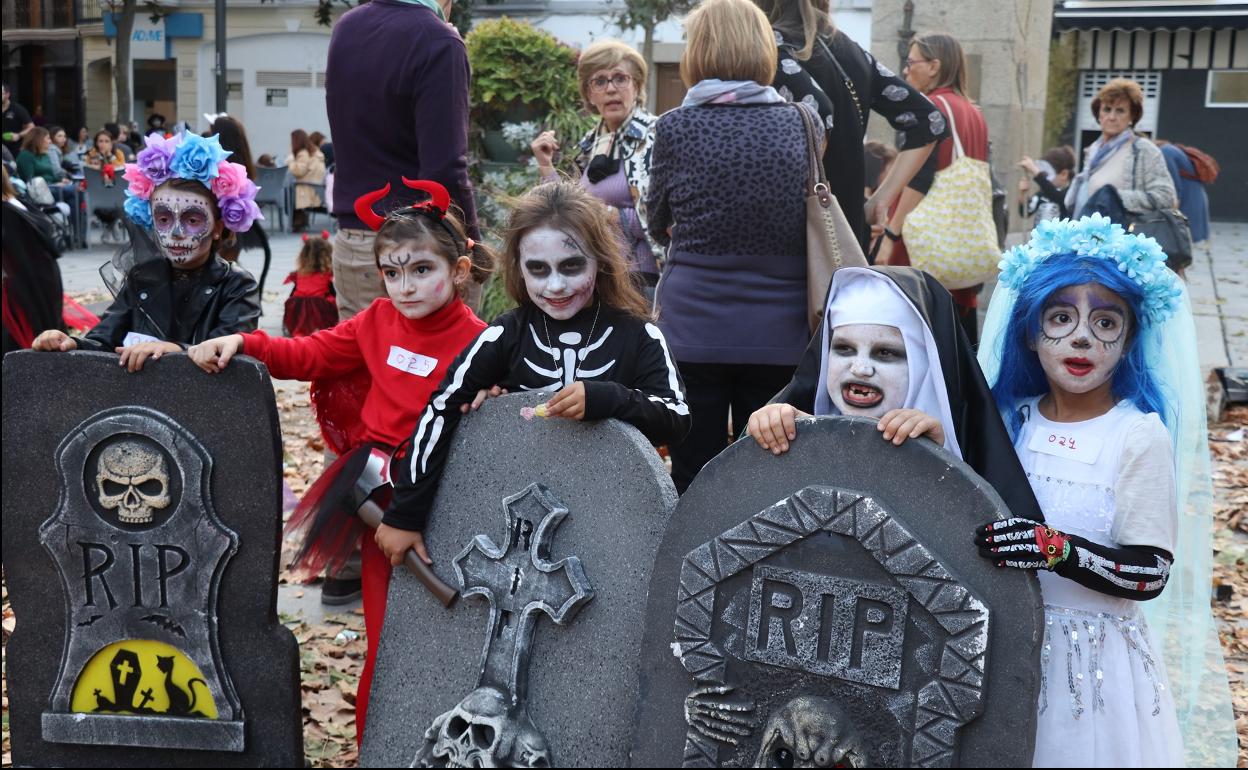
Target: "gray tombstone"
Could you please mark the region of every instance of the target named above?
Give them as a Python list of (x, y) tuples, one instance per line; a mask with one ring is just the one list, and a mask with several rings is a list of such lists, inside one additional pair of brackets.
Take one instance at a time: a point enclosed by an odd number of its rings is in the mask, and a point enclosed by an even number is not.
[(276, 579), (281, 518), (281, 444), (272, 385), (264, 368), (252, 359), (241, 358), (222, 375), (209, 377), (180, 355), (149, 363), (142, 373), (128, 375), (112, 354), (18, 352), (4, 357), (3, 548), (8, 588), (17, 623), (6, 650), (13, 760), (17, 765), (186, 766), (286, 766), (303, 763), (298, 654), (294, 637), (276, 618)]
[(619, 422), (579, 423), (558, 419), (523, 419), (520, 409), (540, 403), (549, 395), (519, 394), (492, 400), (459, 424), (426, 536), (437, 572), (463, 595), (451, 609), (445, 609), (404, 569), (393, 573), (361, 754), (364, 766), (611, 766), (626, 763), (632, 719), (637, 700), (638, 659), (650, 575), (659, 542), (676, 501), (675, 490), (657, 452), (636, 429)]
[(895, 447), (883, 440), (873, 420), (837, 417), (801, 420), (790, 452), (776, 458), (745, 438), (708, 464), (683, 497), (664, 538), (651, 584), (645, 640), (641, 649), (641, 696), (631, 755), (634, 767), (1029, 766), (1032, 758), (1043, 607), (1035, 576), (1016, 570), (999, 570), (978, 556), (972, 540), (975, 526), (1009, 514), (996, 492), (966, 465), (925, 439)]

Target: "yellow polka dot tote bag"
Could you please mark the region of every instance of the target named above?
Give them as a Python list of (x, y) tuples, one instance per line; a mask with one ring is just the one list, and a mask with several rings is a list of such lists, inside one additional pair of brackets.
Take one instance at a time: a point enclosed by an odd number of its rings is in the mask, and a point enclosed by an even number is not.
[(949, 120), (955, 147), (954, 159), (948, 167), (937, 172), (930, 191), (905, 219), (902, 233), (912, 266), (929, 273), (949, 290), (973, 287), (995, 275), (1001, 257), (992, 210), (992, 192), (989, 163), (966, 156), (959, 138), (953, 112), (943, 97), (938, 97)]

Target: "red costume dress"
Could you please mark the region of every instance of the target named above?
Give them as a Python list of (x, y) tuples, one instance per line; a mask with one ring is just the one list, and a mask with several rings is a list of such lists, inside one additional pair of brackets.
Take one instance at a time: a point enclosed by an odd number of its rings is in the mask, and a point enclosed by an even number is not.
[(332, 272), (320, 272), (301, 274), (296, 271), (289, 274), (283, 284), (293, 283), (294, 287), (284, 306), (283, 329), (288, 337), (303, 337), (333, 326), (339, 321), (334, 289)]
[[(244, 335), (243, 352), (264, 362), (274, 378), (314, 380), (313, 398), (328, 444), (342, 456), (325, 473), (305, 497), (291, 523), (320, 504), (337, 504), (328, 490), (341, 489), (335, 481), (360, 453), (382, 444), (387, 454), (414, 431), (416, 422), (453, 361), (486, 326), (461, 300), (455, 299), (429, 317), (413, 321), (402, 316), (388, 298), (378, 298), (361, 313), (329, 329), (302, 338), (274, 338), (260, 331)], [(367, 634), (367, 655), (356, 700), (357, 742), (362, 738), (373, 670), (383, 622), (391, 566), (369, 533), (361, 539), (363, 601)], [(358, 395), (368, 385), (361, 409)], [(356, 479), (343, 477), (350, 487)]]

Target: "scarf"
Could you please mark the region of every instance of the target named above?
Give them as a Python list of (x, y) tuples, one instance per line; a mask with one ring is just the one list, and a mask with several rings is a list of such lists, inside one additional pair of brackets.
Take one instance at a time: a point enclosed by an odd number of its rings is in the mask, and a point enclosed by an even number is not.
[(784, 103), (785, 99), (771, 86), (765, 86), (753, 81), (726, 81), (714, 78), (701, 81), (693, 86), (687, 93), (681, 106), (693, 106), (709, 104), (732, 104), (743, 105)]
[(1077, 215), (1086, 203), (1089, 197), (1088, 184), (1092, 175), (1118, 150), (1133, 140), (1134, 134), (1131, 129), (1127, 129), (1106, 143), (1103, 135), (1094, 142), (1089, 149), (1091, 158), (1084, 170), (1078, 174), (1070, 187), (1065, 202), (1072, 216)]
[(434, 0), (396, 0), (399, 2), (412, 5), (422, 5), (432, 10), (437, 15), (439, 19), (445, 22), (446, 19), (440, 5)]

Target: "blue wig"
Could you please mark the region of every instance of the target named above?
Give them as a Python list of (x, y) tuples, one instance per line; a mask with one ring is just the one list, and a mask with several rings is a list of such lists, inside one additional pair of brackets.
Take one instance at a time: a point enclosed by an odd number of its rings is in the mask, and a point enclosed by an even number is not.
[(1146, 364), (1145, 338), (1153, 328), (1143, 310), (1144, 292), (1140, 285), (1119, 270), (1116, 262), (1102, 258), (1060, 253), (1037, 264), (1018, 292), (1013, 316), (1009, 321), (1001, 346), (1000, 372), (992, 390), (1012, 435), (1016, 437), (1024, 422), (1018, 406), (1024, 400), (1047, 393), (1050, 388), (1037, 354), (1030, 344), (1039, 337), (1046, 300), (1061, 288), (1088, 283), (1097, 283), (1112, 291), (1126, 302), (1132, 313), (1132, 325), (1125, 352), (1112, 377), (1112, 392), (1116, 401), (1128, 400), (1144, 413), (1158, 413), (1169, 427), (1173, 428), (1173, 416), (1168, 413), (1158, 382)]

